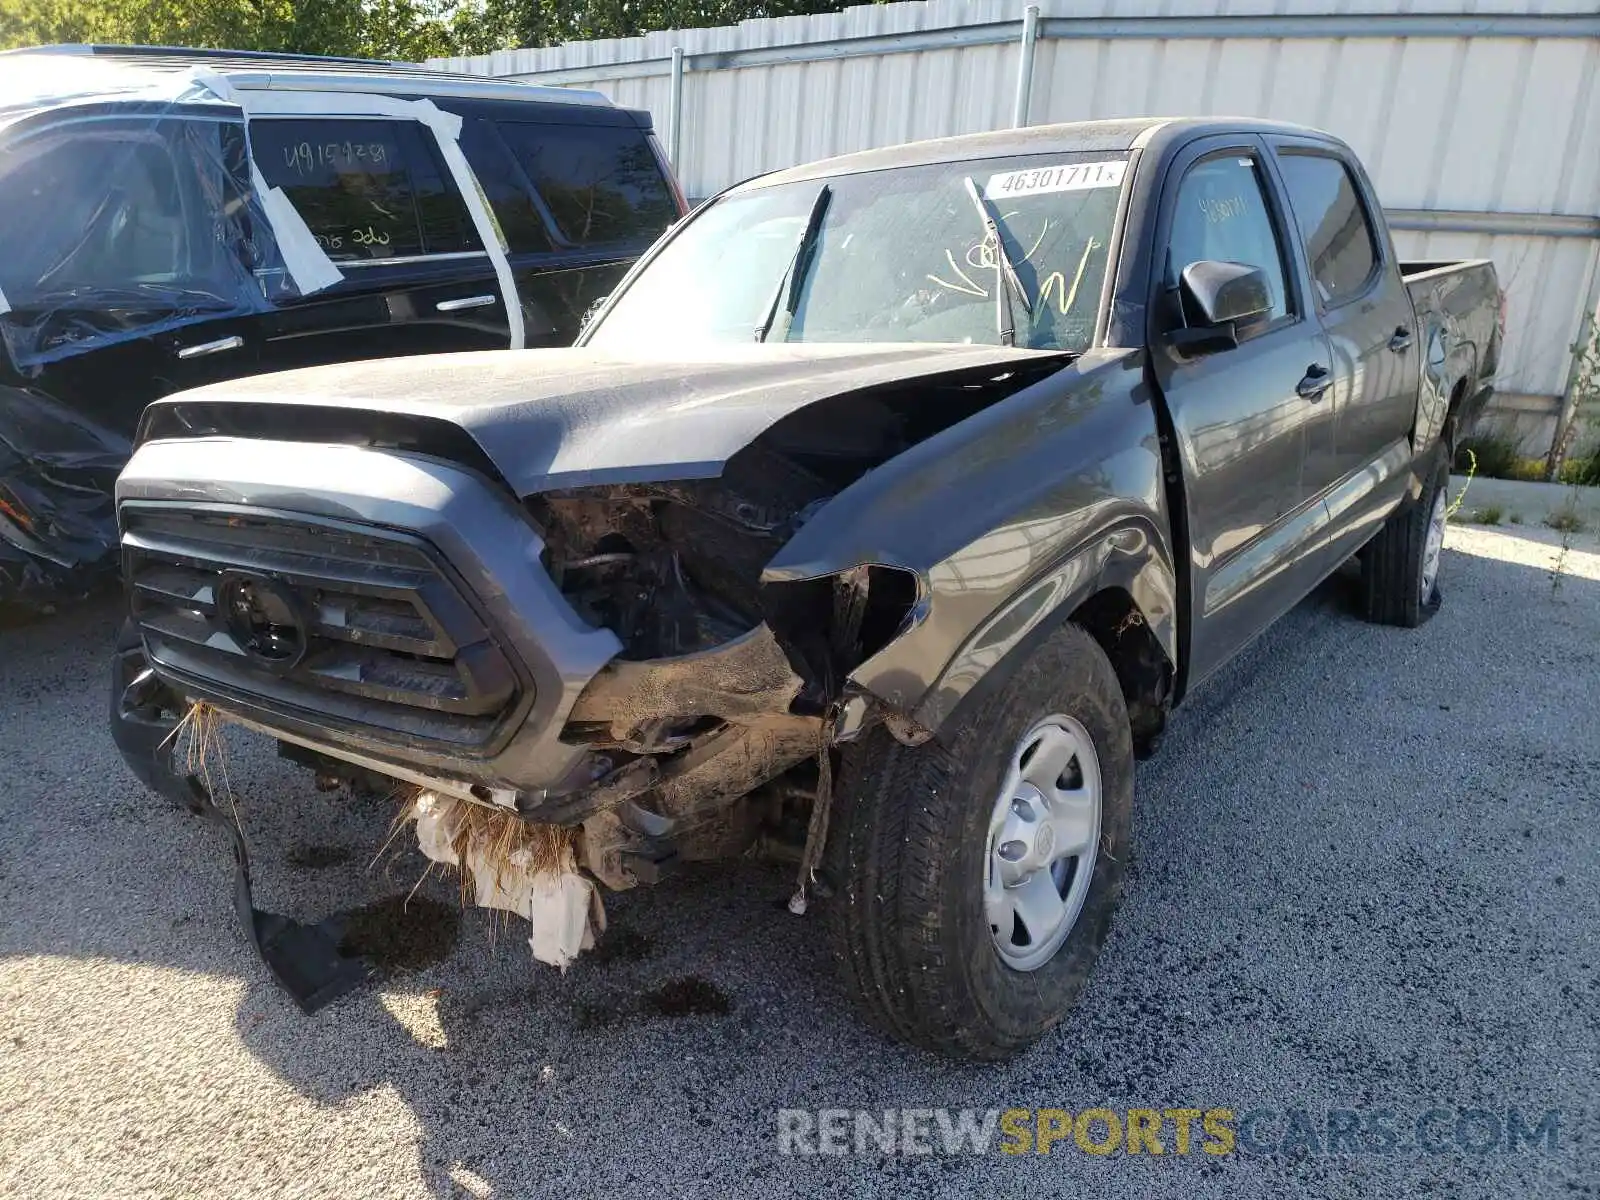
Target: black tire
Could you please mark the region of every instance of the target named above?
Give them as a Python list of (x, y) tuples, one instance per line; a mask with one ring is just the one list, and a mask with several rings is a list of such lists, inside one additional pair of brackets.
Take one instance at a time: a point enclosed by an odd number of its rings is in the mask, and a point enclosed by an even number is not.
[(1368, 621), (1406, 628), (1416, 628), (1431, 618), (1443, 604), (1437, 569), (1425, 596), (1423, 589), (1429, 527), (1434, 518), (1442, 523), (1448, 490), (1448, 462), (1441, 459), (1419, 497), (1396, 510), (1366, 548), (1361, 558), (1363, 611)]
[[(1070, 1010), (1104, 942), (1120, 893), (1130, 834), (1134, 757), (1125, 699), (1107, 655), (1085, 630), (1068, 624), (1051, 636), (1002, 689), (957, 713), (939, 741), (909, 749), (877, 727), (843, 752), (826, 863), (836, 890), (830, 905), (831, 944), (843, 985), (871, 1024), (900, 1040), (951, 1057), (990, 1060), (1009, 1058), (1039, 1038)], [(1098, 850), (1082, 911), (1055, 957), (1032, 971), (1014, 970), (995, 947), (982, 901), (990, 817), (1018, 740), (1041, 718), (1058, 713), (1074, 718), (1087, 731), (1099, 760), (1102, 794)]]

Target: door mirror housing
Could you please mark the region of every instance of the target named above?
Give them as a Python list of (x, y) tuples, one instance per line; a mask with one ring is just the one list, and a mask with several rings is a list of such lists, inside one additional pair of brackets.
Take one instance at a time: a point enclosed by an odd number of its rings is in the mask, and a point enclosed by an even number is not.
[(1179, 283), (1180, 300), (1186, 326), (1171, 333), (1171, 343), (1185, 354), (1204, 354), (1237, 347), (1237, 324), (1257, 319), (1271, 311), (1271, 297), (1265, 274), (1261, 269), (1238, 262), (1203, 260), (1188, 264), (1181, 273)]

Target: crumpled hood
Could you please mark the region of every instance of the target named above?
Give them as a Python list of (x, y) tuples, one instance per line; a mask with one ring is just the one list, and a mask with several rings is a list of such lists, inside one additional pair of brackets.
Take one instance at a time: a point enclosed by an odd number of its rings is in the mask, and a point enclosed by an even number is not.
[(306, 427), (329, 428), (327, 410), (372, 414), (371, 425), (451, 425), (466, 433), (517, 493), (618, 482), (644, 482), (716, 476), (730, 457), (788, 414), (819, 400), (869, 388), (949, 375), (999, 373), (1019, 363), (1071, 359), (1071, 354), (994, 346), (918, 344), (749, 344), (699, 350), (670, 358), (577, 348), (436, 355), (345, 364), (246, 378), (177, 394), (147, 409), (139, 440), (247, 429), (251, 436), (274, 438), (273, 427), (297, 431), (282, 436), (306, 440)]

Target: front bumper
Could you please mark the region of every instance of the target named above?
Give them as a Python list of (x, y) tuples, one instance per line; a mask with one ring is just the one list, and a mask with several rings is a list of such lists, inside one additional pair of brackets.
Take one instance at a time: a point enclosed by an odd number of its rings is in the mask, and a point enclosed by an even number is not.
[[(365, 448), (215, 438), (149, 442), (137, 451), (116, 486), (125, 575), (132, 609), (152, 670), (168, 686), (267, 733), (346, 761), (466, 798), (512, 805), (533, 816), (545, 799), (588, 784), (595, 773), (585, 749), (558, 740), (577, 695), (621, 647), (612, 633), (582, 623), (539, 563), (543, 543), (513, 497), (468, 470), (416, 456)], [(265, 626), (280, 636), (268, 646), (251, 640)]]

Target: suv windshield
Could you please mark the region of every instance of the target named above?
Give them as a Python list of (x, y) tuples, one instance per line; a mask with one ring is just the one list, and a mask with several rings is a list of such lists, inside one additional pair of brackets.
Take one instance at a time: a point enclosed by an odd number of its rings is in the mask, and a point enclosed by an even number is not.
[[(769, 341), (1000, 343), (1004, 324), (997, 289), (1007, 289), (1016, 346), (1084, 351), (1091, 343), (1126, 157), (1083, 153), (975, 160), (893, 169), (757, 188), (729, 195), (704, 209), (647, 264), (584, 341), (595, 348), (672, 350), (697, 345), (758, 340), (764, 327)], [(1005, 255), (997, 255), (990, 223), (1002, 239)]]

